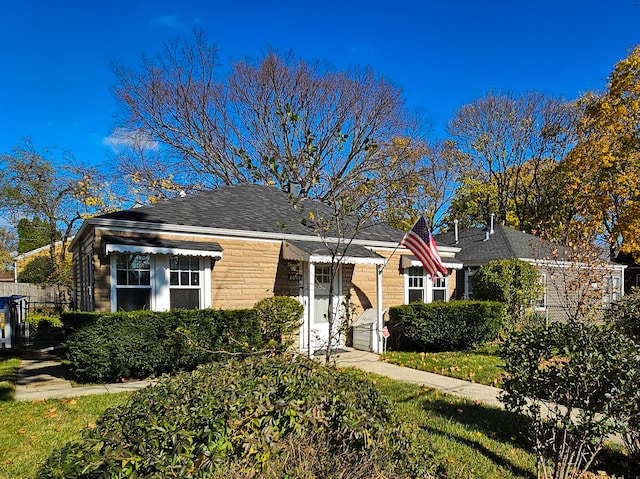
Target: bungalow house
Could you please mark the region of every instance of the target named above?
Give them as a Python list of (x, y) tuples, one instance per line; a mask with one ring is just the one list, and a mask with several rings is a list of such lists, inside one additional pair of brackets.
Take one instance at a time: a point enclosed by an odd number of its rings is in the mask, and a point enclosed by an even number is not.
[[(456, 272), (454, 294), (456, 299), (473, 297), (471, 278), (480, 267), (491, 261), (515, 258), (531, 263), (539, 270), (543, 291), (535, 308), (549, 319), (566, 320), (567, 304), (578, 300), (575, 295), (579, 293), (579, 281), (584, 282), (587, 277), (590, 289), (597, 289), (602, 296), (602, 303), (605, 305), (623, 295), (624, 275), (625, 266), (607, 261), (600, 262), (596, 265), (581, 264), (560, 258), (553, 252), (562, 251), (560, 246), (515, 229), (500, 224), (486, 228), (471, 228), (460, 231), (454, 230), (434, 236), (439, 248), (454, 247), (461, 248), (455, 257), (465, 265)], [(576, 276), (588, 271), (581, 279)]]
[[(454, 294), (455, 285), (448, 277), (440, 279), (434, 284), (407, 250), (397, 249), (404, 232), (382, 225), (372, 225), (357, 232), (353, 240), (344, 245), (344, 236), (333, 233), (318, 234), (315, 219), (327, 212), (326, 205), (311, 200), (295, 198), (293, 194), (271, 186), (237, 184), (141, 207), (106, 214), (85, 221), (69, 246), (73, 261), (75, 303), (79, 309), (87, 311), (108, 311), (146, 309), (162, 311), (177, 308), (250, 308), (260, 299), (276, 295), (295, 297), (304, 305), (304, 314), (297, 345), (302, 352), (322, 349), (329, 337), (327, 314), (331, 276), (331, 252), (337, 252), (341, 263), (335, 276), (333, 304), (338, 318), (344, 315), (346, 302), (355, 315), (371, 318), (369, 338), (364, 347), (377, 352), (382, 350), (381, 331), (384, 311), (389, 307), (418, 299), (428, 302), (441, 299), (446, 300)], [(454, 257), (459, 248), (452, 246), (440, 248), (441, 259), (450, 272), (463, 266)]]

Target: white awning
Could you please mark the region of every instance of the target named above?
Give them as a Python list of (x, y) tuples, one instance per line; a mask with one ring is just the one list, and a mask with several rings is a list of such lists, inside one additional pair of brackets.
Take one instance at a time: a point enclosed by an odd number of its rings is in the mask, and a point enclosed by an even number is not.
[[(291, 261), (303, 261), (313, 263), (332, 263), (332, 257), (330, 249), (336, 245), (326, 245), (322, 242), (300, 241), (283, 241), (283, 259)], [(364, 246), (351, 244), (346, 247), (339, 248), (338, 255), (334, 261), (339, 259), (342, 263), (349, 264), (370, 264), (381, 265), (385, 263), (385, 258), (375, 253)]]
[[(413, 255), (401, 255), (401, 267), (404, 269), (411, 267), (423, 267), (422, 263)], [(463, 269), (463, 263), (453, 258), (440, 258), (444, 266), (448, 269)]]
[(110, 252), (123, 253), (152, 254), (157, 254), (210, 257), (217, 259), (221, 259), (223, 250), (220, 244), (216, 242), (172, 240), (160, 238), (104, 236), (101, 241), (101, 247), (103, 255), (107, 256)]

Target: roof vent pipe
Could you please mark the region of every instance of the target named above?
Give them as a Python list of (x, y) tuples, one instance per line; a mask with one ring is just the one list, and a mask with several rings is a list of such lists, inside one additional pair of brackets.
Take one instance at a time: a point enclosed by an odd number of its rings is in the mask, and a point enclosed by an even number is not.
[(290, 180), (288, 183), (288, 192), (291, 196), (293, 198), (298, 198), (300, 195), (301, 186), (299, 181), (294, 180)]
[(490, 218), (490, 228), (489, 233), (490, 235), (494, 234), (494, 213), (491, 213)]
[(459, 221), (457, 220), (458, 219), (454, 220), (454, 233), (455, 243), (453, 244), (458, 244), (459, 240), (459, 236), (458, 225)]

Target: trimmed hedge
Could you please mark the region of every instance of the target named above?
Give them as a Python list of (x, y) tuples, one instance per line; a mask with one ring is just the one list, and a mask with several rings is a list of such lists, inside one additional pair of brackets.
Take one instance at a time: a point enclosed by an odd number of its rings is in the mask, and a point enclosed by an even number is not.
[(267, 477), (290, 478), (363, 478), (431, 477), (441, 471), (425, 433), (418, 428), (401, 425), (390, 404), (360, 372), (324, 366), (306, 358), (283, 355), (278, 357), (257, 357), (205, 365), (192, 372), (163, 378), (158, 384), (135, 393), (126, 405), (106, 411), (94, 427), (85, 430), (82, 441), (69, 444), (54, 453), (40, 469), (37, 478), (151, 478), (180, 477), (200, 478)]
[(62, 315), (62, 320), (67, 332), (66, 355), (72, 375), (80, 382), (107, 382), (125, 379), (154, 377), (162, 374), (194, 369), (197, 365), (216, 359), (215, 351), (237, 352), (261, 346), (260, 323), (254, 310), (207, 310), (179, 310), (164, 312), (141, 311), (108, 313), (84, 313), (74, 312)]
[(506, 309), (504, 303), (484, 301), (452, 301), (448, 302), (414, 303), (390, 308), (388, 328), (391, 334), (391, 345), (396, 349), (402, 349), (426, 351), (442, 351), (465, 350), (496, 339), (505, 325)]

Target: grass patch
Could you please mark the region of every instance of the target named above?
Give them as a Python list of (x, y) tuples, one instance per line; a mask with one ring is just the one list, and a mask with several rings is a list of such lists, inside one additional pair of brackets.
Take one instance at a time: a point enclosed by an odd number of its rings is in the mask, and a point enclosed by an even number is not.
[(20, 360), (18, 356), (13, 352), (8, 352), (2, 351), (0, 354), (0, 403), (14, 400), (15, 390), (15, 386)]
[(426, 439), (430, 441), (440, 460), (446, 469), (447, 477), (481, 478), (536, 478), (536, 464), (534, 455), (527, 447), (519, 431), (517, 418), (509, 412), (495, 408), (488, 407), (456, 397), (446, 395), (432, 389), (371, 375), (382, 392), (389, 397), (397, 409), (398, 414), (409, 424), (413, 424), (424, 431)]
[(70, 441), (79, 439), (83, 429), (92, 425), (106, 408), (123, 404), (130, 393), (87, 396), (71, 399), (24, 402), (12, 402), (0, 403), (0, 479), (34, 478), (37, 470), (54, 450), (61, 447)]
[(472, 351), (444, 352), (433, 353), (388, 351), (381, 360), (394, 364), (407, 367), (491, 386), (499, 387), (504, 373), (504, 361), (498, 356), (498, 346), (488, 346)]

